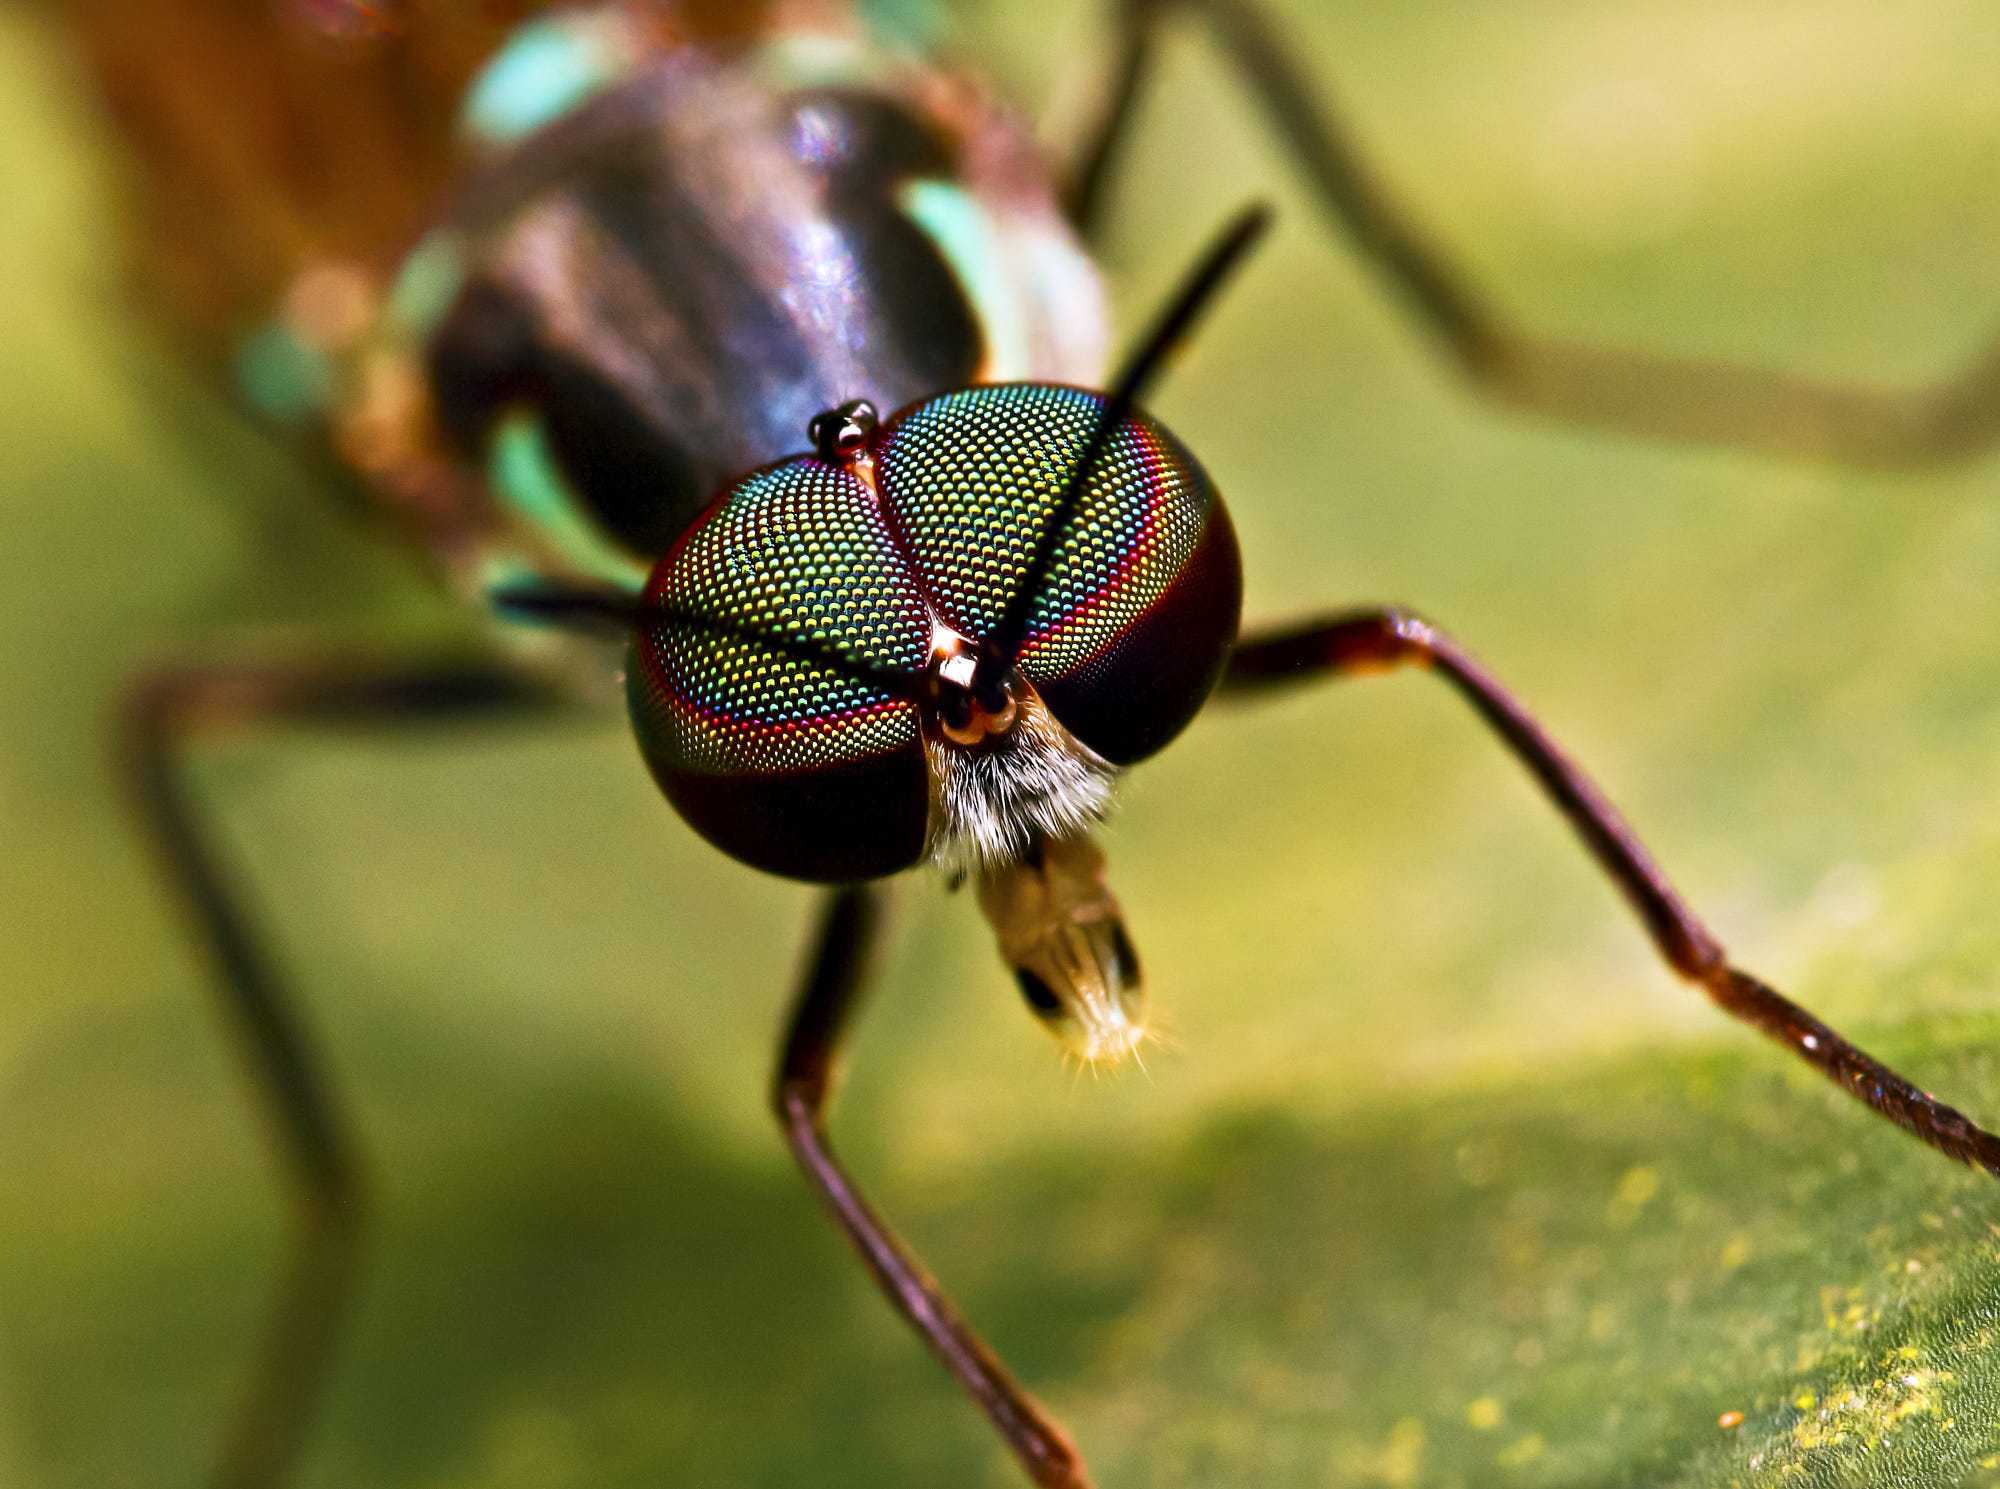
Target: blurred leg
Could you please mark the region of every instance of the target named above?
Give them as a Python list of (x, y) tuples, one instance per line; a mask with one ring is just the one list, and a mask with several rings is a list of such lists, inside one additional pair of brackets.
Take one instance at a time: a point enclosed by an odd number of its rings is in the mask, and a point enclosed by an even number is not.
[(1880, 467), (1910, 466), (1969, 457), (2000, 439), (2000, 335), (1960, 371), (1927, 386), (1898, 389), (1831, 383), (1748, 367), (1543, 339), (1520, 331), (1475, 288), (1447, 249), (1418, 225), (1367, 165), (1351, 132), (1317, 87), (1311, 87), (1253, 0), (1117, 0), (1118, 45), (1101, 108), (1075, 153), (1069, 199), (1073, 217), (1087, 232), (1096, 226), (1113, 164), (1151, 70), (1163, 21), (1180, 9), (1197, 17), (1252, 95), (1333, 225), (1367, 258), (1462, 374), (1493, 399), (1551, 417), (1645, 437), (1736, 446), (1767, 453)]
[(1406, 611), (1361, 611), (1241, 641), (1232, 657), (1223, 686), (1233, 692), (1250, 692), (1290, 683), (1409, 665), (1435, 670), (1474, 708), (1536, 780), (1630, 902), (1666, 963), (1725, 1010), (1784, 1045), (1883, 1117), (1949, 1156), (2000, 1176), (2000, 1140), (1851, 1044), (1812, 1014), (1730, 963), (1722, 946), (1688, 907), (1602, 792), (1506, 690), (1451, 638)]
[(145, 830), (216, 966), (217, 988), (291, 1182), (297, 1228), (291, 1257), (272, 1304), (257, 1364), (221, 1448), (211, 1481), (219, 1489), (267, 1489), (283, 1480), (309, 1424), (354, 1273), (364, 1188), (346, 1123), (331, 1095), (312, 1041), (255, 933), (242, 896), (208, 842), (203, 808), (186, 790), (176, 768), (179, 753), (195, 737), (270, 722), (385, 724), (507, 715), (554, 701), (540, 686), (498, 665), (312, 661), (293, 665), (228, 665), (161, 668), (135, 678), (123, 702), (119, 764)]
[(835, 1062), (859, 995), (866, 959), (877, 930), (879, 900), (865, 885), (836, 890), (829, 896), (817, 933), (815, 953), (787, 1034), (774, 1091), (776, 1113), (798, 1162), (864, 1260), (893, 1307), (922, 1335), (936, 1356), (992, 1420), (1034, 1482), (1046, 1489), (1088, 1489), (1090, 1480), (1069, 1436), (1020, 1386), (953, 1307), (929, 1273), (870, 1208), (833, 1155), (824, 1126)]

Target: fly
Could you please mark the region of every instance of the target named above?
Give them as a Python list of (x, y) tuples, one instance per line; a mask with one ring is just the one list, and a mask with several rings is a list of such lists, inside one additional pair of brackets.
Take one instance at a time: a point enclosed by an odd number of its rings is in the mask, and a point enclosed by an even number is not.
[[(1185, 0), (1122, 8), (1099, 110), (1058, 182), (1010, 115), (963, 76), (867, 46), (860, 26), (827, 6), (608, 6), (560, 10), (527, 23), (489, 57), (376, 8), (342, 4), (238, 24), (275, 55), (314, 31), (339, 45), (243, 85), (327, 114), (391, 82), (431, 104), (353, 173), (245, 180), (227, 129), (162, 129), (141, 146), (225, 200), (243, 235), (160, 224), (201, 247), (172, 261), (182, 309), (221, 322), (266, 291), (277, 313), (237, 349), (242, 382), (265, 411), (320, 430), (460, 592), (512, 621), (477, 662), (167, 667), (138, 681), (124, 717), (134, 798), (207, 943), (297, 1184), (302, 1235), (252, 1391), (222, 1452), (218, 1483), (270, 1486), (294, 1463), (351, 1285), (361, 1193), (356, 1156), (303, 1028), (213, 854), (176, 762), (197, 735), (265, 720), (460, 718), (556, 707), (599, 691), (619, 656), (640, 753), (675, 809), (722, 850), (771, 872), (832, 884), (781, 1058), (772, 1102), (792, 1151), (890, 1300), (988, 1416), (1029, 1477), (1046, 1487), (1086, 1485), (1082, 1456), (860, 1195), (828, 1146), (824, 1107), (879, 919), (874, 880), (927, 861), (968, 880), (1029, 1013), (1086, 1061), (1136, 1055), (1150, 1026), (1139, 962), (1092, 833), (1121, 772), (1167, 745), (1213, 691), (1250, 694), (1349, 673), (1418, 666), (1449, 684), (1521, 762), (1625, 896), (1669, 968), (1936, 1150), (2000, 1173), (2000, 1140), (1890, 1071), (1731, 960), (1594, 784), (1495, 678), (1444, 632), (1402, 609), (1347, 612), (1240, 637), (1238, 555), (1218, 485), (1141, 397), (1263, 225), (1253, 212), (1218, 239), (1106, 391), (1102, 291), (1082, 246), (1169, 16), (1196, 17), (1296, 158), (1334, 224), (1351, 235), (1458, 369), (1503, 401), (1634, 432), (1885, 465), (1948, 458), (1981, 447), (2000, 421), (2000, 361), (1912, 394), (1886, 394), (1541, 341), (1507, 326), (1375, 183), (1252, 4)], [(186, 123), (203, 103), (127, 64), (134, 37), (103, 25), (91, 32), (127, 113)]]

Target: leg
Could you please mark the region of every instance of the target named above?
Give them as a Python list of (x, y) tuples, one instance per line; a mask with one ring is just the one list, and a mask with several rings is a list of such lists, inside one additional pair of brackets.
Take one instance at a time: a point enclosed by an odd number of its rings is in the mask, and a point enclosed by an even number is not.
[(1257, 101), (1334, 225), (1364, 255), (1430, 332), (1459, 372), (1492, 397), (1537, 413), (1647, 437), (1738, 446), (1769, 453), (1887, 468), (1973, 456), (2000, 437), (2000, 338), (1954, 375), (1912, 390), (1838, 385), (1746, 367), (1544, 340), (1522, 333), (1468, 283), (1445, 249), (1419, 227), (1367, 167), (1345, 123), (1314, 96), (1253, 0), (1118, 0), (1119, 46), (1101, 108), (1074, 157), (1069, 203), (1078, 225), (1089, 231), (1100, 211), (1109, 172), (1151, 68), (1160, 25), (1177, 8), (1196, 13)]
[(1683, 901), (1608, 800), (1519, 704), (1452, 639), (1405, 611), (1385, 610), (1356, 613), (1239, 643), (1223, 682), (1231, 692), (1245, 692), (1319, 676), (1382, 670), (1408, 663), (1434, 669), (1476, 710), (1540, 784), (1633, 906), (1666, 962), (1723, 1008), (1789, 1048), (1869, 1107), (1939, 1151), (2000, 1177), (2000, 1139), (1915, 1087), (1782, 995), (1730, 964), (1721, 945)]
[(1035, 1483), (1047, 1489), (1089, 1489), (1088, 1475), (1070, 1438), (1017, 1383), (953, 1308), (936, 1282), (868, 1206), (833, 1156), (824, 1121), (836, 1059), (856, 1000), (879, 913), (879, 900), (867, 887), (839, 889), (829, 899), (817, 933), (814, 957), (788, 1031), (773, 1095), (778, 1118), (798, 1162), (868, 1266), (893, 1307), (919, 1331), (943, 1365), (985, 1411)]
[(238, 1039), (291, 1182), (297, 1229), (293, 1254), (268, 1318), (258, 1365), (222, 1446), (211, 1482), (220, 1489), (267, 1489), (282, 1479), (303, 1438), (353, 1274), (362, 1208), (362, 1184), (353, 1150), (307, 1035), (205, 835), (200, 806), (187, 793), (175, 770), (178, 751), (195, 735), (272, 720), (362, 723), (489, 715), (548, 700), (538, 686), (495, 664), (433, 666), (326, 664), (159, 669), (137, 678), (123, 701), (119, 764), (146, 832), (216, 965), (224, 1013)]

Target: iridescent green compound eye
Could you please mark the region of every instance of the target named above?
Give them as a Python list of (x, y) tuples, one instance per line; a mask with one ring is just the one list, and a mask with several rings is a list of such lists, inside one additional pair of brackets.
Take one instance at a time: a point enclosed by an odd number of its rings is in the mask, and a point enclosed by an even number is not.
[[(953, 692), (969, 658), (996, 629), (1023, 583), (1104, 406), (1100, 396), (1059, 386), (1007, 385), (954, 392), (917, 404), (869, 435), (764, 469), (736, 484), (703, 514), (652, 573), (627, 685), (641, 748), (664, 790), (695, 828), (727, 852), (759, 867), (800, 878), (841, 881), (887, 874), (916, 862), (939, 832), (940, 751), (982, 751), (1002, 777), (1018, 752), (1013, 709)], [(1225, 511), (1202, 470), (1167, 431), (1135, 411), (1108, 439), (1033, 597), (1011, 676), (1042, 700), (1065, 749), (1102, 772), (1155, 751), (1191, 718), (1218, 676), (1235, 631), (1241, 589), (1236, 546)], [(984, 733), (964, 730), (965, 707), (996, 709)]]
[(916, 705), (820, 663), (758, 643), (755, 633), (812, 641), (856, 663), (917, 675), (929, 657), (931, 626), (918, 586), (871, 492), (848, 468), (804, 456), (751, 475), (709, 508), (653, 571), (646, 602), (727, 622), (726, 631), (649, 618), (635, 639), (627, 691), (641, 746), (664, 791), (698, 832), (732, 855), (773, 872), (817, 880), (861, 879), (894, 871), (921, 857), (928, 818), (928, 785)]
[[(1017, 665), (1065, 727), (1100, 757), (1123, 766), (1153, 753), (1186, 726), (1213, 686), (1237, 629), (1241, 592), (1240, 561), (1231, 523), (1204, 470), (1167, 430), (1136, 410), (1123, 421), (1098, 460), (1029, 613)], [(976, 640), (992, 632), (1023, 581), (1044, 530), (1089, 442), (1105, 403), (1101, 395), (1067, 387), (1025, 384), (976, 388), (928, 399), (903, 412), (880, 441), (878, 460), (883, 497), (927, 594), (945, 624)]]

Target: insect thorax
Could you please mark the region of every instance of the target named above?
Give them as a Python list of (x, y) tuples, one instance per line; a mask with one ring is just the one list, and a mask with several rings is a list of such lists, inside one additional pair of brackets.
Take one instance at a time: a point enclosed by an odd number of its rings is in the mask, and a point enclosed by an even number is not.
[[(941, 389), (1006, 378), (1092, 382), (1099, 373), (1106, 331), (1099, 284), (1059, 211), (1033, 146), (1016, 122), (966, 81), (871, 53), (851, 39), (797, 36), (727, 49), (663, 44), (613, 6), (533, 23), (473, 87), (466, 126), (473, 166), (451, 212), (412, 254), (365, 335), (345, 346), (326, 409), (346, 450), (468, 589), (523, 571), (633, 584), (729, 480), (802, 448), (808, 418), (844, 397), (867, 397), (887, 411)], [(545, 68), (542, 97), (518, 77)]]

